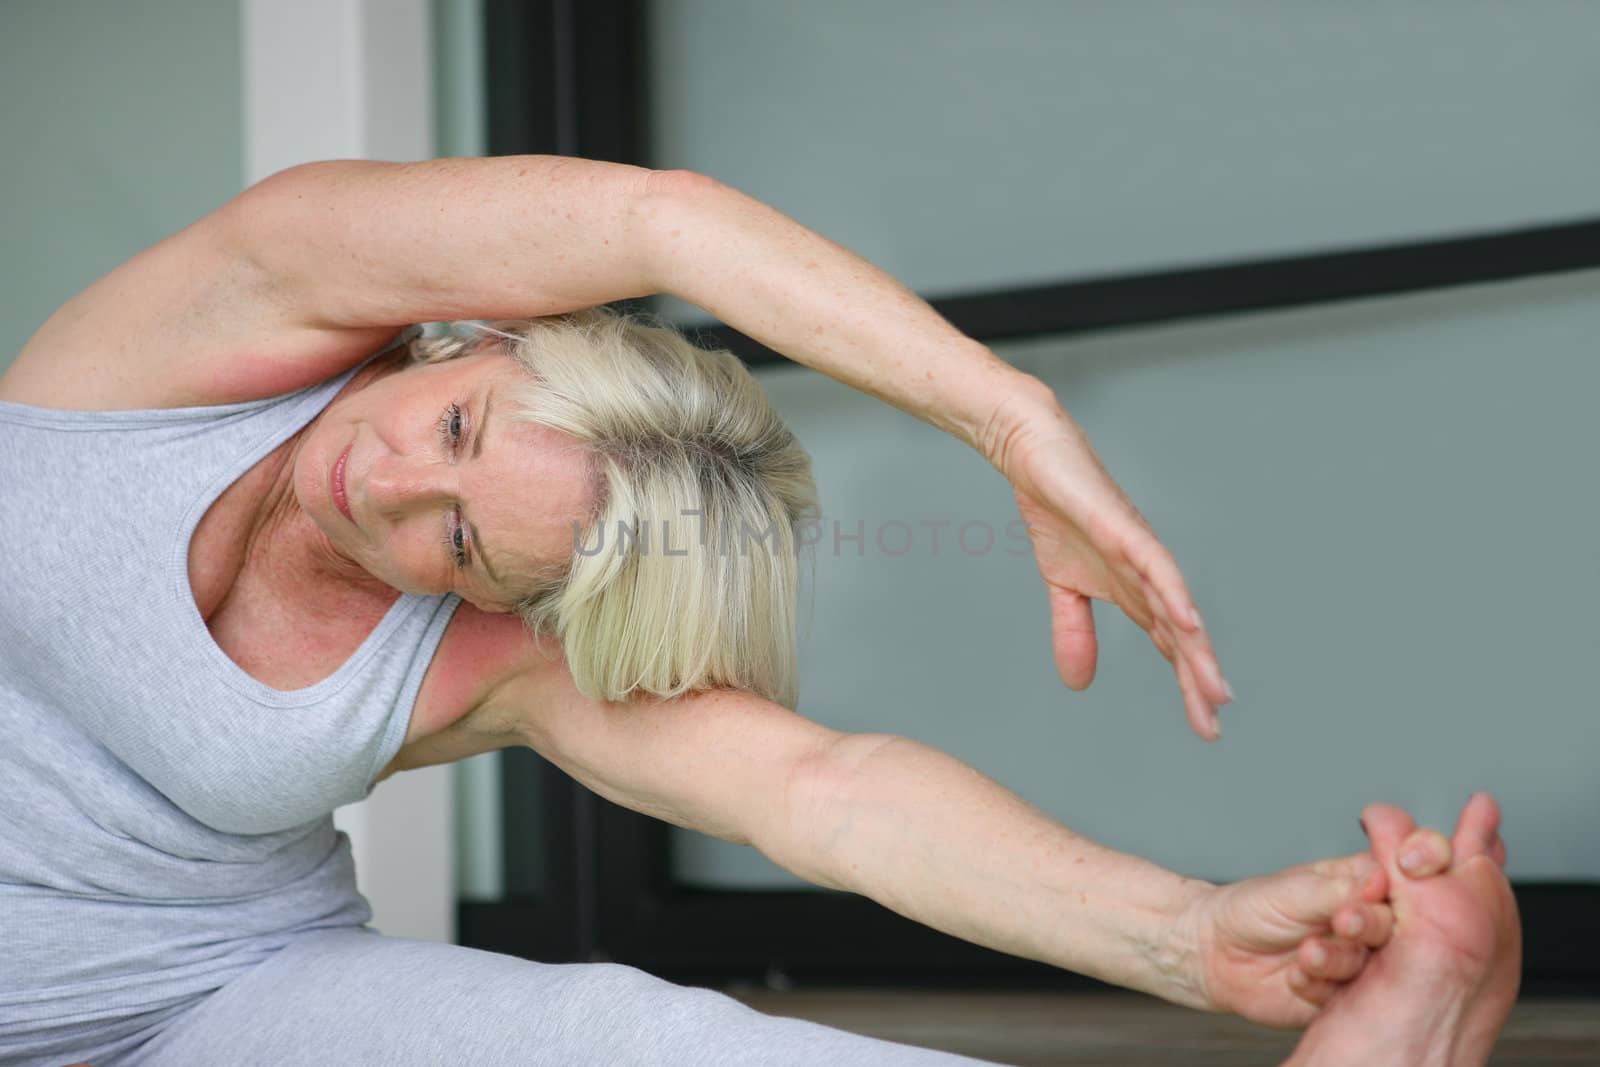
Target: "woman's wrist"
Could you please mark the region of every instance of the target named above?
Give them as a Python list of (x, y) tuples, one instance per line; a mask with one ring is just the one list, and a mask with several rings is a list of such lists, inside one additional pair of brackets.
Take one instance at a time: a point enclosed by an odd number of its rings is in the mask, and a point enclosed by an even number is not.
[(1150, 991), (1166, 1000), (1184, 1006), (1207, 1011), (1219, 1011), (1205, 978), (1209, 939), (1206, 935), (1204, 915), (1206, 901), (1219, 889), (1217, 885), (1197, 879), (1184, 878), (1174, 898), (1174, 908), (1163, 932), (1152, 953), (1152, 966), (1160, 981), (1160, 988)]
[(1004, 361), (984, 345), (972, 341), (974, 352), (971, 360), (972, 381), (963, 388), (952, 392), (948, 425), (942, 425), (933, 417), (923, 416), (967, 443), (1002, 471), (1002, 460), (1018, 436), (1065, 415), (1053, 390), (1042, 380)]
[(960, 434), (999, 471), (1009, 477), (1017, 455), (1031, 443), (1068, 436), (1087, 442), (1082, 430), (1066, 411), (1053, 389), (1040, 378), (1002, 362), (1004, 369), (993, 374), (990, 386), (983, 393), (979, 420), (967, 434)]
[(1064, 882), (1050, 887), (1062, 901), (1058, 906), (1072, 917), (1053, 934), (1051, 948), (1038, 957), (1063, 968), (1188, 1007), (1209, 1008), (1211, 999), (1204, 986), (1202, 925), (1195, 919), (1203, 910), (1203, 903), (1217, 888), (1209, 883), (1181, 876), (1144, 860), (1080, 839)]

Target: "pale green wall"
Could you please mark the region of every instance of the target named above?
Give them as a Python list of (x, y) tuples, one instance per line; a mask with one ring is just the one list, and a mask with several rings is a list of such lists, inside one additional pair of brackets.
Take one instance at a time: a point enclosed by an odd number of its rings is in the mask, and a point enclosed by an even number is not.
[(1594, 126), (1600, 5), (1574, 0), (1519, 4), (1473, 0), (1415, 0), (1402, 4), (1265, 4), (1250, 0), (1110, 4), (1077, 0), (901, 0), (750, 3), (740, 0), (669, 0), (652, 4), (655, 165), (703, 170), (834, 236), (924, 294), (1435, 234), (1600, 213), (1600, 141)]
[[(932, 551), (926, 540), (902, 557), (818, 554), (803, 647), (802, 711), (840, 728), (906, 733), (957, 753), (1085, 833), (1196, 875), (1227, 879), (1364, 846), (1354, 818), (1364, 801), (1388, 798), (1444, 825), (1473, 788), (1492, 788), (1505, 804), (1513, 873), (1522, 878), (1600, 878), (1600, 736), (1590, 664), (1599, 645), (1593, 407), (1600, 390), (1600, 272), (1002, 349), (1050, 381), (1185, 568), (1239, 696), (1216, 748), (1189, 735), (1171, 671), (1130, 622), (1101, 607), (1102, 669), (1090, 692), (1070, 693), (1052, 673), (1044, 599), (1031, 559)], [(1600, 216), (1600, 140), (1594, 134), (1600, 6), (1579, 3), (1350, 5), (1007, 3), (679, 0), (653, 5), (656, 166), (698, 169), (764, 199), (930, 294)], [(975, 456), (916, 421), (806, 371), (765, 372), (775, 399), (814, 453), (825, 510), (845, 522), (980, 518), (1002, 527), (1015, 513), (1004, 483)], [(678, 874), (706, 884), (780, 885), (789, 879), (751, 851), (678, 831)]]
[(0, 6), (0, 153), (0, 245), (5, 265), (5, 283), (0, 286), (0, 370), (56, 307), (123, 260), (210, 211), (238, 192), (242, 178), (239, 16), (236, 3), (213, 0), (144, 0), (138, 4), (87, 0), (8, 0)]
[[(1101, 670), (1088, 692), (1067, 691), (1052, 670), (1044, 592), (1030, 556), (1007, 556), (1003, 530), (1016, 511), (1006, 485), (976, 454), (918, 421), (805, 369), (765, 372), (766, 387), (815, 459), (827, 535), (815, 550), (803, 620), (801, 711), (841, 730), (900, 732), (954, 752), (1082, 832), (1198, 877), (1231, 878), (1364, 848), (1355, 817), (1363, 803), (1384, 798), (1444, 826), (1473, 789), (1490, 788), (1504, 804), (1512, 870), (1520, 879), (1600, 879), (1600, 735), (1592, 663), (1600, 642), (1600, 566), (1594, 406), (1600, 391), (1600, 270), (1552, 278), (1135, 331), (1088, 340), (1004, 345), (1001, 353), (1050, 382), (1184, 568), (1239, 700), (1223, 710), (1224, 740), (1210, 747), (1189, 734), (1171, 671), (1132, 622), (1100, 604)], [(752, 850), (677, 831), (677, 871), (691, 881), (767, 885), (790, 881)], [(1003, 539), (986, 555), (975, 527), (968, 556), (953, 541), (966, 521), (989, 523)], [(848, 541), (834, 554), (833, 522), (850, 535), (865, 520), (864, 554)], [(948, 520), (937, 555), (923, 521)]]

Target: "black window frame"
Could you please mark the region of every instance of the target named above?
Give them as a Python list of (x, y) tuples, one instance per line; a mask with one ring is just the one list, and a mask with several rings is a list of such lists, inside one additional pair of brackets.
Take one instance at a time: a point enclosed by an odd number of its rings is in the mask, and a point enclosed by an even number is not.
[[(714, 891), (677, 884), (671, 872), (672, 827), (597, 797), (529, 749), (500, 752), (506, 892), (502, 900), (458, 903), (459, 943), (549, 962), (614, 960), (681, 981), (1083, 988), (1104, 988), (1091, 979), (982, 948), (923, 927), (859, 896), (829, 891)], [(1600, 267), (1600, 220), (1584, 219), (1557, 224), (1335, 251), (935, 297), (931, 304), (962, 332), (987, 343), (1037, 336), (1058, 336), (1493, 282)], [(649, 166), (647, 0), (486, 0), (484, 21), (490, 154), (550, 153)], [(1600, 987), (1600, 882), (1518, 883), (1514, 886), (1524, 926), (1524, 989), (1591, 994)], [(713, 324), (697, 331), (704, 343), (732, 350), (753, 366), (787, 360), (725, 325)]]

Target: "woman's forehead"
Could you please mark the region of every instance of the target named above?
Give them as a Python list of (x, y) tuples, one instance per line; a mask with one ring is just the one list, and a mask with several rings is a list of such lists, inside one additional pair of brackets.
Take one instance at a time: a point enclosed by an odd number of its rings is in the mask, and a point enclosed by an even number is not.
[(568, 434), (518, 418), (517, 406), (511, 395), (493, 399), (488, 421), (479, 428), (484, 438), (476, 486), (482, 502), (473, 508), (482, 512), (489, 528), (480, 530), (497, 562), (509, 554), (515, 558), (506, 564), (524, 571), (570, 560), (575, 540), (592, 513), (599, 488), (596, 464), (582, 444)]

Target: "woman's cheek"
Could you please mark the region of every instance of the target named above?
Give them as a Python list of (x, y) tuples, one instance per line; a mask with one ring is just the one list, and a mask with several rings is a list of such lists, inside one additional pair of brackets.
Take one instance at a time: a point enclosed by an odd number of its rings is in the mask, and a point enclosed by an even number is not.
[(406, 591), (425, 595), (436, 593), (449, 587), (448, 568), (442, 560), (443, 547), (436, 540), (423, 536), (411, 536), (402, 544), (397, 546), (398, 553), (394, 561), (399, 587)]

